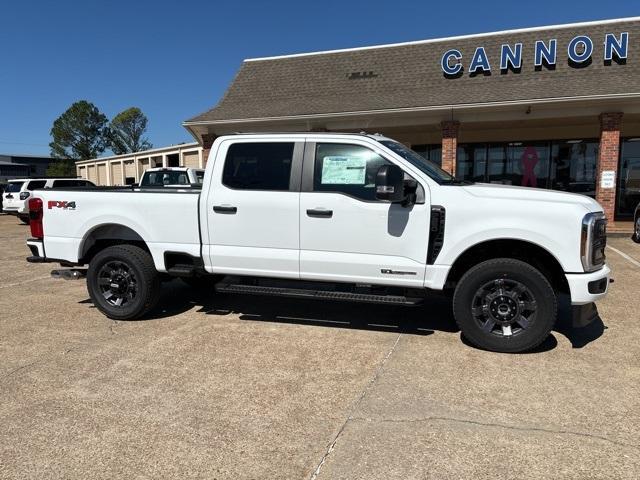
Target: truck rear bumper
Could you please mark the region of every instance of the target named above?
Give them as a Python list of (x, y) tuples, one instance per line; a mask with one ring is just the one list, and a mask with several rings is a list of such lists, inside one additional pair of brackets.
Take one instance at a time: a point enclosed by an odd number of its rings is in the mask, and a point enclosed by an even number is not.
[(28, 239), (26, 243), (31, 252), (32, 256), (27, 258), (27, 261), (31, 263), (41, 263), (46, 262), (46, 258), (44, 252), (44, 248), (43, 241), (38, 239)]
[(605, 263), (604, 267), (597, 271), (589, 273), (565, 274), (569, 286), (572, 305), (582, 305), (597, 301), (605, 296), (607, 292), (610, 279), (611, 270)]

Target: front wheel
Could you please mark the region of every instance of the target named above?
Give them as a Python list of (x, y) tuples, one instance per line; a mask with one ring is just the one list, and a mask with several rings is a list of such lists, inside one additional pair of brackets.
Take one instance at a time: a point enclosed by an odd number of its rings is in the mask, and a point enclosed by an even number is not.
[(455, 319), (464, 336), (472, 343), (481, 348), (493, 351), (514, 353), (530, 350), (542, 343), (548, 336), (555, 323), (557, 312), (557, 301), (555, 293), (548, 280), (541, 272), (525, 262), (507, 258), (499, 258), (483, 262), (470, 269), (459, 281), (454, 294), (453, 305)]
[(107, 317), (118, 320), (127, 320), (141, 317), (155, 306), (159, 298), (160, 288), (160, 280), (152, 258), (148, 252), (136, 246), (130, 245), (118, 245), (105, 248), (91, 260), (87, 274), (87, 286), (89, 294), (95, 306)]

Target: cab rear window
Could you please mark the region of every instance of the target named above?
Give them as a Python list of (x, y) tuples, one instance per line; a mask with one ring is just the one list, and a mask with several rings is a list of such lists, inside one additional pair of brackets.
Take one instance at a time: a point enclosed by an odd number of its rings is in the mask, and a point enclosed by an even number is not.
[(189, 179), (186, 172), (178, 171), (159, 171), (155, 172), (147, 172), (144, 176), (140, 185), (143, 186), (149, 186), (162, 187), (168, 185), (189, 185)]

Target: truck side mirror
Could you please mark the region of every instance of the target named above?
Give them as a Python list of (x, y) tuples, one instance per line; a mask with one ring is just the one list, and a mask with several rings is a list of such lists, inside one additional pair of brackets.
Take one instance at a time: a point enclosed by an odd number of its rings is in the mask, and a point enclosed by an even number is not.
[(404, 202), (406, 195), (404, 186), (404, 173), (402, 169), (395, 165), (382, 165), (377, 172), (375, 185), (376, 191), (376, 199), (381, 200), (388, 201), (392, 203), (400, 203)]

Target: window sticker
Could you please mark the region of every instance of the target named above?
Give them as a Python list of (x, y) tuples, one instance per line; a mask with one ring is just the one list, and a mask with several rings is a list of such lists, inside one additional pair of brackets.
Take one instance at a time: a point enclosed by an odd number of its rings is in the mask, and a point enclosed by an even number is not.
[(366, 158), (358, 157), (334, 156), (324, 156), (323, 161), (321, 179), (321, 184), (365, 185), (366, 162)]

